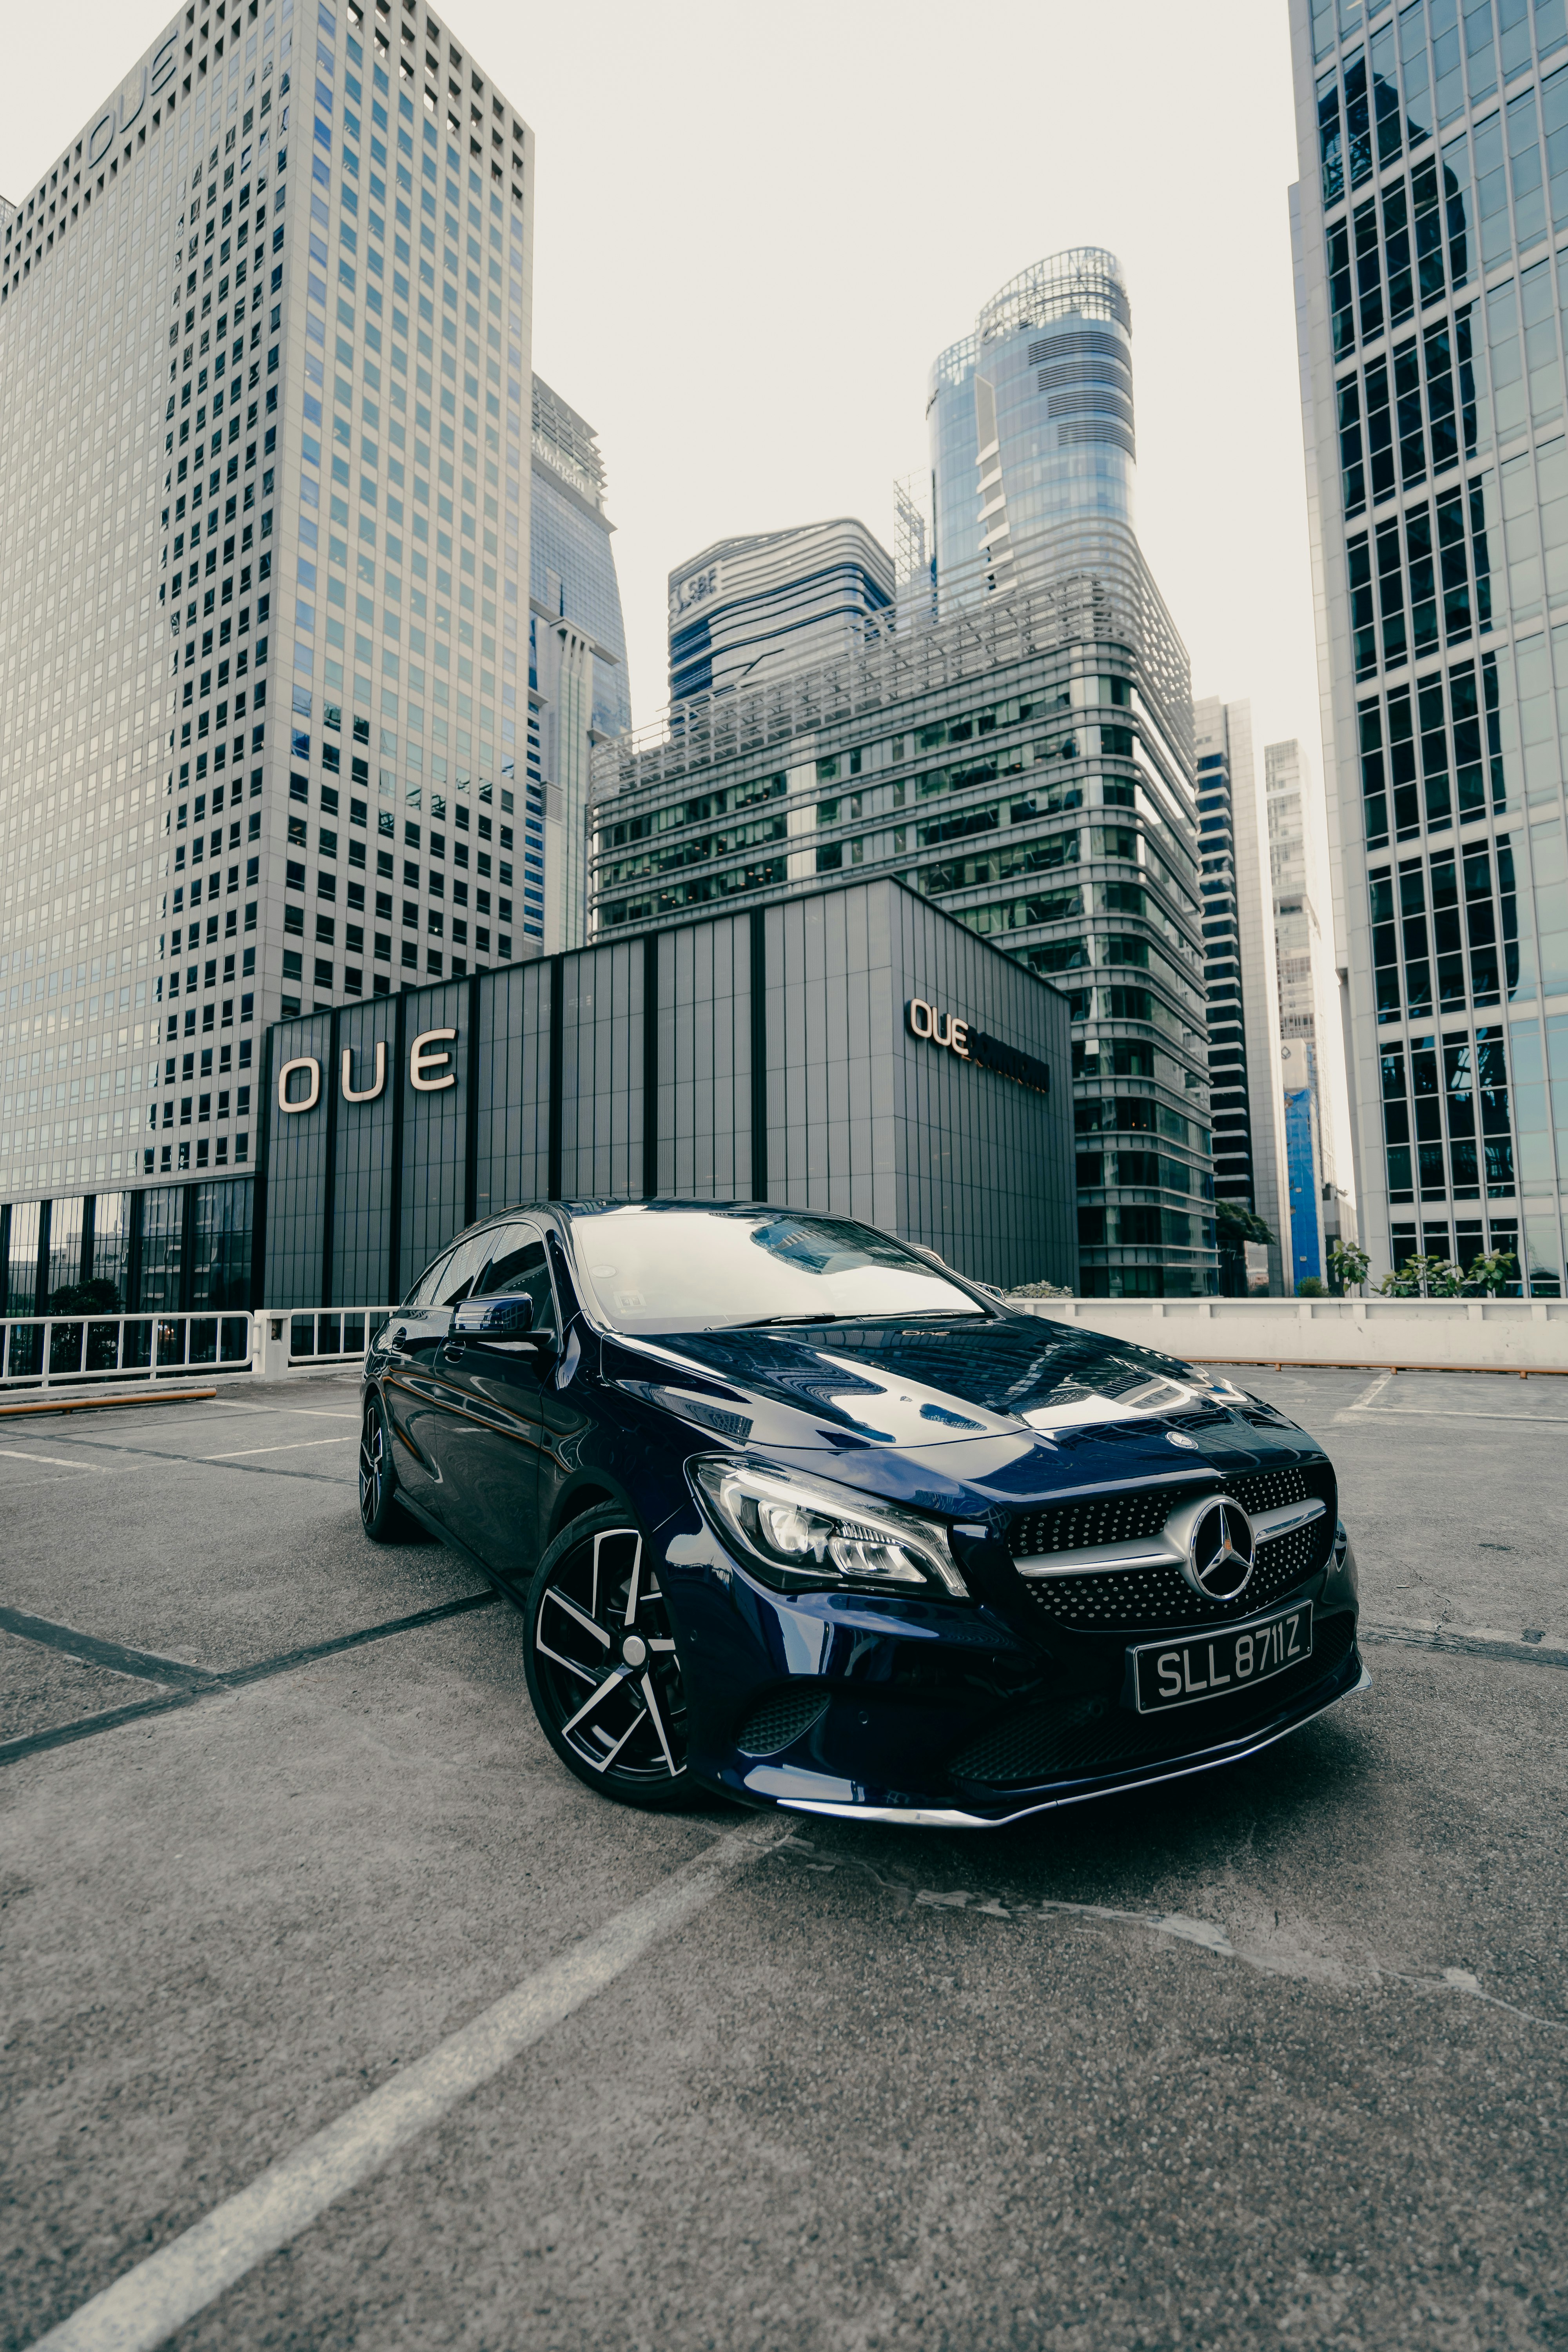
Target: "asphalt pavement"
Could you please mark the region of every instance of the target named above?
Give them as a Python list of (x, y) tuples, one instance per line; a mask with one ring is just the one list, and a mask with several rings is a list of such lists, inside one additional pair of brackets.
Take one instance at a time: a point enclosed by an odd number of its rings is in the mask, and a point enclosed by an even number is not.
[(1361, 1567), (1372, 1690), (1243, 1768), (988, 1834), (936, 1835), (709, 1809), (667, 1819), (611, 1808), (563, 1773), (529, 1711), (518, 1617), (434, 1541), (371, 1548), (353, 1507), (356, 1389), (343, 1377), (225, 1389), (212, 1403), (0, 1423), (0, 2345), (356, 2347), (727, 2352), (1312, 2347), (1441, 2352), (1568, 2345), (1563, 2092), (1568, 2038), (1562, 1860), (1568, 1635), (1560, 1516), (1568, 1380), (1236, 1370), (1329, 1445)]

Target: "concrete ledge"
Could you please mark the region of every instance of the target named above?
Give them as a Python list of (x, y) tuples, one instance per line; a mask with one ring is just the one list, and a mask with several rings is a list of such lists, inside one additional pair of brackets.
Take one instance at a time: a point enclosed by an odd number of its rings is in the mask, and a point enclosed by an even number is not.
[(0, 1403), (0, 1417), (180, 1402), (212, 1400), (216, 1394), (216, 1388), (174, 1388), (152, 1383), (132, 1393), (108, 1394), (63, 1390), (29, 1392), (29, 1402)]
[(1489, 1370), (1568, 1374), (1568, 1299), (1328, 1299), (1182, 1300), (1018, 1299), (1011, 1302), (1016, 1311), (1071, 1324), (1195, 1361), (1385, 1369)]

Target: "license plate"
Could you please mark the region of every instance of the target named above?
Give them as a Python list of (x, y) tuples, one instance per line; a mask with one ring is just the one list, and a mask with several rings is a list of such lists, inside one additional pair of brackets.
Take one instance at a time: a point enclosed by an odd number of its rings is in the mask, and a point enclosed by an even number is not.
[(1311, 1656), (1313, 1639), (1312, 1603), (1305, 1601), (1239, 1625), (1184, 1640), (1137, 1646), (1128, 1652), (1132, 1694), (1139, 1712), (1153, 1712), (1227, 1696), (1268, 1680)]

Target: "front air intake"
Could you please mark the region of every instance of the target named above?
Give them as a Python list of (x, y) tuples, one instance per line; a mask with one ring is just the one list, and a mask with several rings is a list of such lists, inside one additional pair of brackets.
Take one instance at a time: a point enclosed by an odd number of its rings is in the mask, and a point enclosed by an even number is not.
[(818, 1685), (779, 1691), (758, 1706), (747, 1718), (737, 1737), (736, 1745), (742, 1754), (758, 1757), (778, 1754), (805, 1736), (826, 1715), (830, 1702)]

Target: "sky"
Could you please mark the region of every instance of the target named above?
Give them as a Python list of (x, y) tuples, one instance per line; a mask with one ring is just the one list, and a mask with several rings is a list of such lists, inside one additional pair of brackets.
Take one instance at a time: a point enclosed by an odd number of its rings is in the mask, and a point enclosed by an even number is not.
[[(574, 14), (506, 0), (444, 0), (442, 19), (531, 124), (538, 139), (533, 366), (597, 428), (607, 466), (637, 723), (653, 721), (666, 700), (666, 575), (718, 537), (855, 514), (891, 545), (893, 479), (927, 464), (923, 412), (928, 366), (999, 286), (1037, 259), (1075, 244), (1107, 246), (1121, 257), (1132, 303), (1140, 541), (1191, 657), (1194, 693), (1252, 699), (1256, 745), (1299, 735), (1321, 772), (1288, 210), (1295, 158), (1286, 0), (1121, 0), (1115, 7), (1051, 0), (800, 0), (764, 9), (754, 0), (600, 0)], [(172, 16), (132, 0), (73, 0), (68, 14), (12, 10), (0, 98), (0, 191), (22, 195)]]

